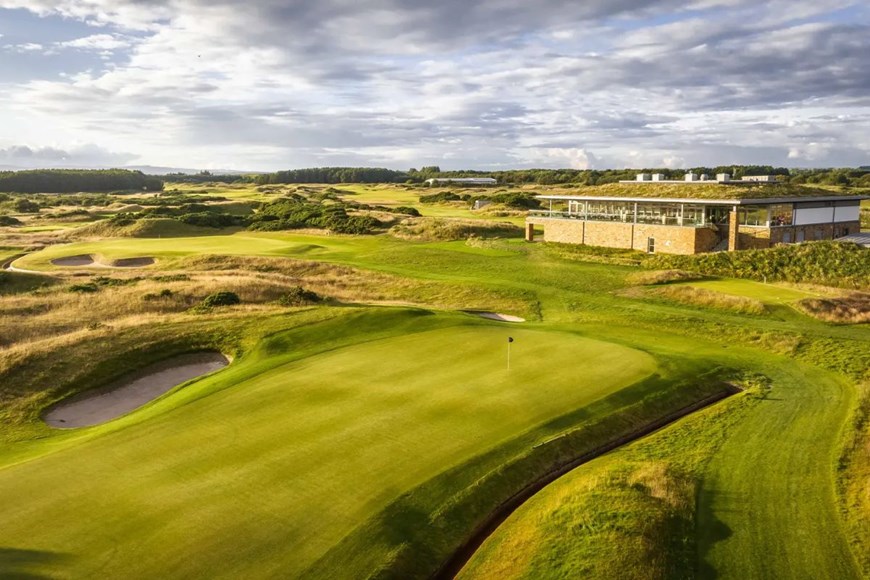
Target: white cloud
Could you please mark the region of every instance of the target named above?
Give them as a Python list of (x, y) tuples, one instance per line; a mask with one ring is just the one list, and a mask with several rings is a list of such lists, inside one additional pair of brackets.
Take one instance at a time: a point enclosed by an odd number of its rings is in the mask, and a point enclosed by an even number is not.
[[(88, 54), (105, 59), (58, 77), (0, 87), (0, 122), (27, 142), (38, 143), (48, 133), (65, 143), (84, 138), (112, 150), (135, 150), (146, 162), (168, 166), (181, 155), (190, 162), (248, 169), (330, 163), (342, 160), (402, 167), (446, 160), (441, 166), (501, 167), (513, 164), (584, 167), (632, 164), (681, 167), (719, 160), (766, 163), (850, 161), (870, 151), (870, 60), (870, 22), (805, 21), (825, 11), (819, 2), (774, 0), (761, 6), (748, 0), (699, 1), (685, 10), (677, 1), (628, 0), (591, 2), (487, 0), (471, 5), (454, 0), (410, 6), (397, 0), (301, 3), (265, 0), (253, 7), (228, 0), (0, 0), (0, 7), (26, 8), (41, 15), (97, 23), (103, 30), (81, 38), (45, 43), (41, 50)], [(661, 26), (644, 21), (649, 14), (677, 20)], [(809, 143), (826, 145), (815, 154)]]

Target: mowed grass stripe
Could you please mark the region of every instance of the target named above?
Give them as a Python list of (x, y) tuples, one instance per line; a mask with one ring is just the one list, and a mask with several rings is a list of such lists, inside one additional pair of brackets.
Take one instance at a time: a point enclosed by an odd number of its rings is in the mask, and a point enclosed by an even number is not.
[[(365, 519), (380, 510), (401, 493), (537, 425), (606, 396), (652, 373), (657, 366), (650, 355), (623, 347), (561, 333), (509, 328), (515, 339), (511, 373), (505, 370), (507, 327), (459, 327), (362, 344), (274, 368), (245, 381), (142, 422), (0, 472), (0, 492), (5, 504), (0, 546), (67, 554), (65, 572), (74, 577), (103, 576), (122, 577), (296, 575)], [(171, 397), (160, 404), (172, 407)]]
[(698, 515), (700, 576), (724, 578), (857, 578), (856, 566), (847, 544), (836, 507), (834, 477), (838, 442), (854, 393), (844, 379), (807, 366), (796, 364), (788, 369), (779, 366), (768, 369), (775, 385), (769, 398), (746, 415), (710, 462), (699, 498)]

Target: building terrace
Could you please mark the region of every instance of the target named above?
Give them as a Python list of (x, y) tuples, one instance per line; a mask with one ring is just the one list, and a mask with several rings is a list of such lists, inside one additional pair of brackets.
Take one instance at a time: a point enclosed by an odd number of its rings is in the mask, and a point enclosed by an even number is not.
[(577, 195), (542, 195), (537, 198), (547, 203), (548, 210), (531, 212), (526, 222), (526, 239), (535, 240), (536, 228), (543, 228), (544, 240), (551, 241), (686, 254), (725, 250), (764, 248), (778, 244), (823, 239), (834, 239), (860, 231), (859, 215), (861, 196), (841, 194), (824, 189), (782, 184), (736, 182), (740, 185), (719, 182), (682, 184), (646, 182), (642, 184), (624, 183), (590, 187)]

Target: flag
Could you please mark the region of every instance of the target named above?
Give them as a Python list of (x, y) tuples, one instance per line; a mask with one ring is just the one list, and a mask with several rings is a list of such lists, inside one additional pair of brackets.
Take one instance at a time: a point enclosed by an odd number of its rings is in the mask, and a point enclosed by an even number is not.
[(510, 343), (514, 342), (514, 339), (512, 337), (508, 337), (508, 343)]

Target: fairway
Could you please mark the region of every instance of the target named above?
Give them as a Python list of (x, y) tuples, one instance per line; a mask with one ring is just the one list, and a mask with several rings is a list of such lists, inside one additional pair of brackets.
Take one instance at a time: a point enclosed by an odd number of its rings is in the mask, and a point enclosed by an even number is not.
[(709, 290), (731, 295), (755, 299), (768, 304), (795, 302), (803, 299), (820, 297), (819, 293), (776, 284), (766, 284), (749, 280), (726, 279), (728, 280), (710, 280), (696, 281), (674, 284)]
[[(277, 364), (291, 347), (278, 336), (222, 372), (168, 396), (120, 420), (91, 430), (94, 436), (71, 440), (61, 449), (0, 470), (0, 494), (4, 499), (4, 524), (0, 529), (0, 547), (43, 554), (49, 575), (54, 557), (63, 562), (63, 574), (73, 577), (190, 577), (297, 576), (341, 539), (404, 492), (551, 419), (570, 413), (653, 373), (657, 365), (651, 356), (625, 347), (563, 333), (510, 328), (514, 341), (511, 372), (506, 371), (507, 327), (477, 322), (349, 346), (287, 364)], [(353, 334), (353, 319), (343, 328)], [(449, 324), (467, 319), (455, 315)]]

